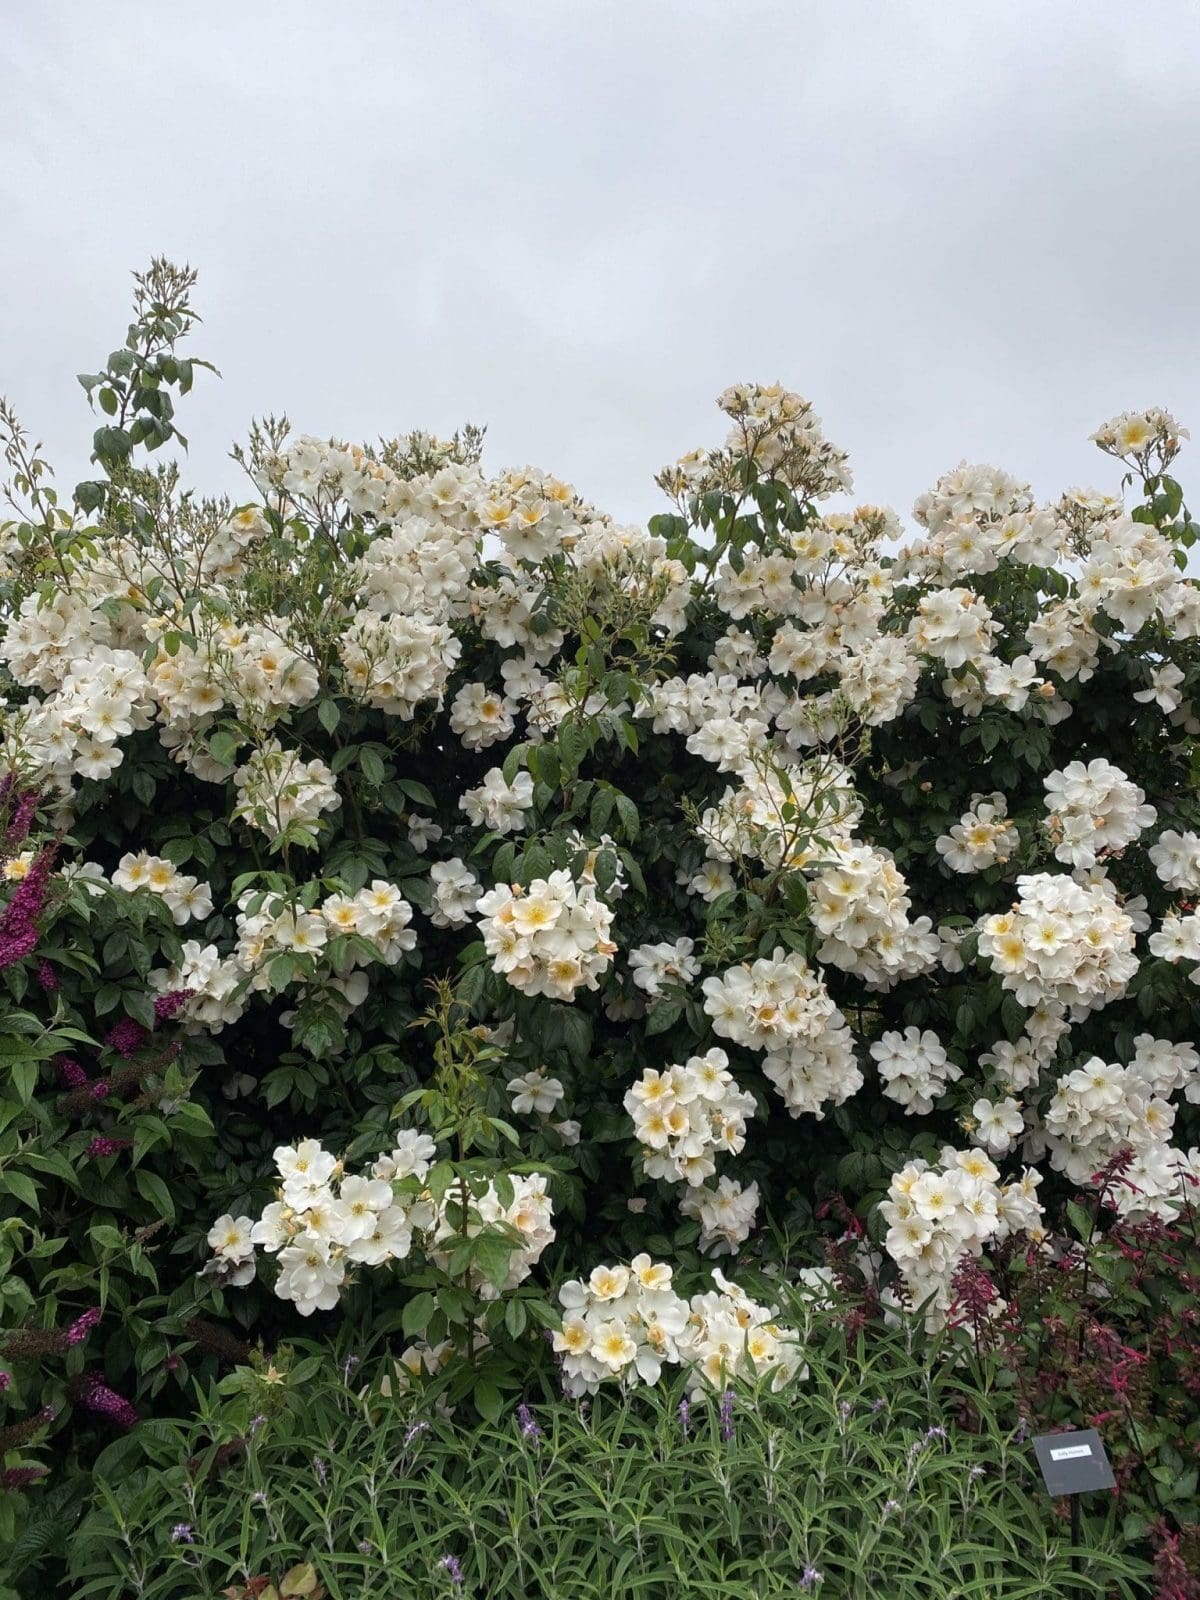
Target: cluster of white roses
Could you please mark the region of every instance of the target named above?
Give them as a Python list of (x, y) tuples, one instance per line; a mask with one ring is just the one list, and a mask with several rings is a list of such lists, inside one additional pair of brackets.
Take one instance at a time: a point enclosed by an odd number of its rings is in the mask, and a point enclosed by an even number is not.
[(1121, 1213), (1170, 1215), (1183, 1199), (1186, 1172), (1194, 1172), (1194, 1160), (1169, 1144), (1177, 1113), (1168, 1096), (1182, 1089), (1188, 1101), (1200, 1102), (1200, 1056), (1192, 1046), (1142, 1034), (1135, 1039), (1135, 1052), (1127, 1068), (1094, 1056), (1059, 1078), (1032, 1143), (1048, 1150), (1052, 1166), (1077, 1183), (1088, 1183), (1119, 1151), (1132, 1151), (1133, 1162), (1110, 1194), (1114, 1205)]
[(481, 826), (499, 834), (524, 831), (528, 812), (532, 809), (534, 785), (530, 774), (522, 771), (516, 774), (511, 784), (505, 781), (501, 768), (492, 768), (480, 785), (463, 793), (458, 805), (474, 826)]
[(910, 920), (911, 901), (906, 882), (889, 853), (876, 847), (851, 841), (824, 852), (835, 864), (823, 866), (810, 884), (810, 914), (814, 927), (825, 936), (816, 958), (862, 980), (869, 990), (887, 991), (899, 982), (934, 970), (941, 954), (941, 941), (928, 916)]
[(962, 1077), (962, 1070), (951, 1061), (935, 1033), (909, 1025), (903, 1032), (888, 1031), (870, 1045), (870, 1053), (876, 1062), (884, 1094), (902, 1106), (907, 1114), (928, 1114), (949, 1083)]
[(935, 841), (935, 848), (952, 871), (962, 874), (979, 872), (995, 864), (1004, 864), (1019, 847), (1020, 839), (1017, 827), (1007, 816), (1007, 802), (1003, 793), (995, 792), (988, 796), (977, 794), (972, 796), (969, 810), (962, 815), (958, 823)]
[(822, 498), (838, 490), (850, 491), (852, 483), (846, 455), (824, 438), (822, 426), (809, 401), (777, 384), (768, 385), (745, 383), (729, 386), (718, 398), (717, 404), (734, 421), (722, 449), (694, 450), (660, 473), (656, 481), (669, 494), (683, 498), (718, 489), (730, 490), (742, 487), (736, 466), (747, 458), (810, 498)]
[(433, 863), (429, 871), (432, 888), (430, 919), (436, 927), (462, 927), (468, 924), (483, 891), (480, 882), (459, 856), (445, 861)]
[(700, 973), (700, 964), (694, 955), (694, 941), (688, 937), (676, 940), (638, 946), (629, 952), (629, 964), (635, 986), (651, 997), (657, 997), (662, 993), (663, 985), (668, 983), (688, 987)]
[(1161, 882), (1168, 888), (1194, 894), (1200, 890), (1200, 835), (1190, 831), (1181, 833), (1173, 828), (1163, 831), (1147, 853)]
[(633, 1121), (635, 1135), (641, 1144), (643, 1169), (648, 1177), (697, 1186), (716, 1173), (716, 1157), (721, 1153), (738, 1154), (745, 1146), (746, 1120), (756, 1112), (753, 1095), (739, 1089), (728, 1067), (728, 1055), (715, 1047), (659, 1072), (648, 1068), (626, 1094), (622, 1103)]
[(746, 1186), (727, 1176), (722, 1176), (714, 1186), (706, 1184), (688, 1188), (680, 1198), (680, 1211), (700, 1224), (699, 1247), (703, 1253), (716, 1256), (735, 1253), (750, 1235), (756, 1220), (760, 1195), (756, 1182)]
[[(322, 982), (352, 1008), (366, 1000), (369, 986), (365, 974), (354, 970), (373, 960), (394, 966), (416, 943), (411, 907), (395, 885), (376, 879), (353, 896), (335, 893), (321, 901), (302, 889), (294, 901), (278, 893), (247, 890), (239, 897), (236, 921), (237, 943), (230, 955), (222, 956), (217, 946), (185, 941), (181, 962), (149, 973), (149, 984), (160, 993), (187, 989), (192, 992), (177, 1015), (189, 1028), (216, 1031), (241, 1017), (251, 992), (275, 992), (294, 981), (289, 972), (282, 983), (271, 963), (283, 953), (321, 958), (320, 970), (310, 981)], [(338, 948), (336, 958), (326, 951), (331, 939), (352, 934), (363, 940)]]
[(1145, 803), (1145, 794), (1122, 771), (1101, 757), (1086, 763), (1076, 760), (1060, 771), (1050, 772), (1044, 781), (1047, 797), (1047, 830), (1055, 845), (1055, 858), (1074, 867), (1092, 868), (1102, 851), (1120, 851), (1156, 821), (1156, 808)]
[[(435, 1263), (446, 1265), (448, 1238), (476, 1237), (489, 1224), (502, 1223), (519, 1231), (523, 1242), (509, 1256), (509, 1275), (502, 1288), (512, 1288), (525, 1278), (554, 1236), (551, 1205), (541, 1175), (513, 1176), (511, 1202), (503, 1204), (493, 1182), (456, 1228), (447, 1217), (447, 1201), (438, 1202), (423, 1185), (435, 1155), (434, 1141), (414, 1130), (402, 1130), (392, 1151), (374, 1162), (369, 1176), (346, 1174), (342, 1162), (312, 1138), (274, 1151), (280, 1183), (277, 1199), (266, 1206), (259, 1220), (228, 1215), (217, 1218), (207, 1237), (214, 1256), (205, 1271), (234, 1286), (247, 1285), (256, 1275), (256, 1246), (277, 1258), (276, 1296), (294, 1303), (302, 1315), (335, 1307), (349, 1276), (357, 1266), (373, 1267), (407, 1258), (417, 1244)], [(494, 1298), (501, 1290), (481, 1276), (474, 1285), (483, 1298)]]
[(476, 908), (483, 940), (496, 972), (503, 973), (510, 984), (528, 994), (571, 1001), (579, 988), (598, 989), (600, 976), (608, 967), (617, 947), (608, 936), (613, 913), (588, 884), (577, 884), (568, 871), (556, 870), (546, 879), (534, 880), (526, 890), (518, 885), (499, 885), (479, 898)]
[[(1193, 911), (1183, 915), (1171, 911), (1164, 917), (1159, 930), (1152, 934), (1148, 942), (1151, 954), (1172, 963), (1185, 962), (1200, 962), (1200, 912)], [(1200, 965), (1196, 965), (1189, 974), (1190, 982), (1200, 984)]]
[(728, 1384), (732, 1379), (771, 1373), (773, 1387), (780, 1388), (802, 1367), (798, 1335), (774, 1322), (775, 1310), (756, 1303), (714, 1269), (716, 1289), (684, 1300), (672, 1288), (672, 1268), (641, 1253), (629, 1265), (597, 1266), (586, 1280), (571, 1280), (561, 1286), (562, 1326), (553, 1336), (554, 1349), (561, 1356), (564, 1392), (575, 1397), (595, 1393), (603, 1382), (613, 1381), (628, 1387), (657, 1381), (665, 1365), (680, 1365), (687, 1369), (692, 1393)]
[(128, 893), (144, 888), (160, 897), (170, 910), (174, 922), (181, 927), (191, 920), (205, 920), (213, 913), (213, 899), (210, 887), (194, 876), (182, 873), (171, 861), (144, 851), (123, 854), (111, 877), (113, 887)]
[(284, 749), (277, 739), (272, 739), (253, 752), (234, 774), (237, 797), (233, 815), (270, 837), (282, 834), (293, 822), (313, 825), (323, 812), (337, 809), (341, 803), (333, 771), (318, 757), (305, 762), (294, 750)]
[[(521, 1242), (507, 1256), (508, 1272), (500, 1284), (491, 1281), (476, 1265), (471, 1268), (470, 1281), (477, 1295), (483, 1300), (492, 1300), (518, 1286), (529, 1274), (555, 1236), (552, 1204), (546, 1189), (546, 1178), (541, 1174), (511, 1174), (512, 1198), (505, 1203), (493, 1181), (482, 1196), (472, 1200), (466, 1225), (457, 1219), (452, 1223), (447, 1214), (445, 1201), (438, 1208), (436, 1226), (427, 1246), (430, 1259), (444, 1271), (449, 1268), (451, 1243), (465, 1238), (474, 1239), (487, 1227), (498, 1224), (517, 1231)], [(452, 1192), (447, 1200), (455, 1200)]]
[(1018, 876), (1018, 902), (1011, 910), (979, 919), (979, 949), (1020, 1003), (1032, 1006), (1048, 998), (1069, 1006), (1076, 1020), (1120, 997), (1139, 967), (1134, 948), (1135, 923), (1128, 909), (1119, 903), (1116, 888), (1103, 876), (1080, 882), (1070, 875), (1040, 873)]
[(704, 981), (705, 1009), (717, 1034), (747, 1047), (766, 1052), (763, 1071), (793, 1113), (821, 1115), (824, 1104), (840, 1104), (862, 1086), (862, 1076), (854, 1056), (850, 1032), (819, 977), (800, 954), (777, 948), (770, 957), (736, 967)]
[(887, 1200), (880, 1203), (880, 1213), (888, 1225), (884, 1248), (901, 1269), (914, 1308), (924, 1305), (930, 1329), (940, 1327), (951, 1304), (953, 1275), (964, 1257), (979, 1258), (986, 1244), (1023, 1232), (1036, 1242), (1042, 1237), (1042, 1211), (1036, 1196), (1040, 1176), (1028, 1167), (1019, 1181), (1001, 1185), (999, 1171), (982, 1149), (959, 1151), (946, 1147), (936, 1167), (921, 1159), (913, 1160), (892, 1177)]
[(279, 1198), (268, 1205), (259, 1219), (219, 1217), (207, 1236), (216, 1261), (207, 1268), (237, 1287), (252, 1281), (256, 1271), (256, 1245), (278, 1258), (277, 1297), (294, 1302), (303, 1316), (336, 1306), (349, 1268), (357, 1264), (372, 1266), (406, 1258), (412, 1250), (414, 1231), (434, 1228), (437, 1210), (430, 1200), (406, 1192), (398, 1195), (391, 1180), (410, 1176), (425, 1179), (435, 1152), (433, 1141), (409, 1130), (402, 1134), (391, 1156), (378, 1163), (371, 1177), (346, 1174), (342, 1162), (312, 1138), (275, 1148), (274, 1157), (280, 1181)]

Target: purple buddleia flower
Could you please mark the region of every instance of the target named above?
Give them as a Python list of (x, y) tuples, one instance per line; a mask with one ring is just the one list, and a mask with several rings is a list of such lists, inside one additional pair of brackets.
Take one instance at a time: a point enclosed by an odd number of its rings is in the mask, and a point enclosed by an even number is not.
[(124, 1428), (134, 1427), (139, 1420), (138, 1414), (130, 1401), (112, 1389), (96, 1373), (85, 1373), (68, 1381), (67, 1393), (72, 1401), (97, 1415), (103, 1416)]
[(6, 1469), (0, 1476), (0, 1486), (6, 1490), (20, 1490), (40, 1478), (48, 1475), (48, 1469), (42, 1466), (28, 1465)]
[(100, 1320), (101, 1313), (98, 1308), (92, 1308), (82, 1314), (71, 1323), (65, 1332), (65, 1341), (68, 1346), (78, 1345), (84, 1341), (91, 1330)]
[(124, 1149), (132, 1148), (132, 1140), (120, 1137), (100, 1135), (94, 1138), (83, 1153), (85, 1158), (94, 1158), (110, 1156)]
[(55, 844), (41, 851), (20, 883), (0, 918), (0, 969), (10, 966), (31, 953), (38, 943), (39, 934), (35, 921), (42, 908), (57, 849)]
[(122, 1018), (110, 1029), (103, 1041), (105, 1045), (113, 1049), (125, 1059), (129, 1059), (145, 1042), (148, 1037), (148, 1032), (140, 1023), (131, 1018)]
[(56, 992), (60, 986), (58, 977), (52, 964), (44, 958), (38, 961), (35, 971), (36, 979), (43, 992), (51, 993)]
[(56, 1057), (55, 1064), (59, 1073), (61, 1081), (69, 1088), (79, 1088), (87, 1085), (89, 1081), (86, 1072), (82, 1066), (72, 1058), (64, 1056)]
[(192, 996), (196, 992), (188, 987), (158, 995), (154, 1001), (154, 1025), (156, 1029), (173, 1018)]
[[(12, 854), (28, 835), (36, 810), (39, 798), (37, 791), (25, 791), (17, 796), (4, 836), (4, 848)], [(10, 774), (4, 781), (4, 789), (0, 794), (0, 806), (10, 801), (14, 784)]]

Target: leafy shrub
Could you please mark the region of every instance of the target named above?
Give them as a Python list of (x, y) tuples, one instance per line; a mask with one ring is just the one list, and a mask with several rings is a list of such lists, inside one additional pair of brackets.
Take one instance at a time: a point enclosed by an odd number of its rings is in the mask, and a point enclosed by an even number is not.
[[(0, 911), (0, 1295), (5, 1309), (2, 1470), (68, 1525), (87, 1491), (72, 1474), (136, 1417), (178, 1410), (191, 1379), (218, 1376), (217, 1336), (274, 1350), (336, 1304), (356, 1334), (411, 1341), (410, 1362), (452, 1363), (454, 1392), (494, 1423), (524, 1388), (537, 1331), (560, 1321), (541, 1284), (586, 1285), (608, 1310), (583, 1317), (579, 1386), (623, 1383), (657, 1339), (673, 1368), (675, 1335), (591, 1276), (647, 1255), (690, 1293), (715, 1257), (736, 1273), (811, 1235), (818, 1210), (839, 1191), (884, 1304), (945, 1320), (962, 1260), (1055, 1248), (1055, 1200), (1131, 1148), (1122, 1217), (1174, 1216), (1200, 1171), (1195, 1135), (1200, 1058), (1190, 1042), (1200, 950), (1195, 734), (1200, 595), (1183, 573), (1196, 533), (1171, 470), (1185, 431), (1158, 409), (1116, 418), (1095, 436), (1144, 499), (1074, 489), (1047, 507), (998, 468), (961, 466), (918, 502), (913, 542), (890, 510), (821, 508), (851, 478), (807, 402), (777, 387), (737, 386), (719, 398), (729, 434), (659, 475), (674, 508), (643, 530), (618, 527), (558, 480), (530, 469), (484, 475), (478, 429), (441, 442), (417, 432), (370, 449), (292, 435), (285, 418), (258, 422), (236, 456), (249, 474), (248, 502), (198, 499), (151, 453), (179, 439), (174, 405), (207, 365), (189, 354), (194, 275), (158, 261), (139, 279), (126, 343), (81, 382), (104, 419), (92, 438), (97, 476), (63, 497), (9, 408), (1, 412), (17, 517), (0, 530), (3, 907)], [(710, 1385), (749, 1357), (745, 1341), (700, 1352)], [(69, 1471), (43, 1480), (45, 1445)]]
[(965, 1262), (956, 1276), (951, 1317), (990, 1376), (1007, 1385), (1016, 1415), (1036, 1432), (1090, 1425), (1101, 1431), (1116, 1474), (1123, 1537), (1132, 1546), (1172, 1526), (1182, 1531), (1181, 1561), (1200, 1569), (1200, 1304), (1200, 1236), (1196, 1201), (1190, 1198), (1174, 1217), (1112, 1218), (1113, 1203), (1129, 1185), (1130, 1154), (1126, 1152), (1098, 1175), (1093, 1192), (1067, 1204), (1074, 1241), (1067, 1236), (1056, 1260), (1037, 1250), (999, 1252), (989, 1273)]

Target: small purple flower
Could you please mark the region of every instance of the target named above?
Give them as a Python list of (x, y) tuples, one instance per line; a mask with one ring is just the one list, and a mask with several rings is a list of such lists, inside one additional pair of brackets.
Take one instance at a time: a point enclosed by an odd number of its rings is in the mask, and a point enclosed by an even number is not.
[(265, 1491), (260, 1489), (255, 1491), (251, 1497), (251, 1504), (254, 1505), (266, 1506), (268, 1498)]
[(460, 1561), (454, 1554), (445, 1554), (438, 1564), (445, 1569), (455, 1587), (461, 1587), (465, 1580)]
[(535, 1419), (531, 1410), (528, 1405), (523, 1402), (517, 1406), (517, 1417), (523, 1437), (537, 1441), (542, 1437), (542, 1430)]
[(261, 1427), (265, 1425), (267, 1419), (264, 1414), (257, 1414), (251, 1420), (248, 1426), (248, 1436), (252, 1440)]
[(886, 1520), (900, 1510), (900, 1502), (894, 1499), (890, 1498), (885, 1501), (882, 1513), (881, 1522)]
[(927, 1441), (939, 1438), (944, 1440), (948, 1437), (946, 1429), (943, 1426), (933, 1425), (926, 1431), (925, 1438)]
[(348, 1384), (352, 1372), (360, 1365), (361, 1359), (357, 1354), (350, 1353), (346, 1359), (342, 1367), (343, 1382)]
[(685, 1437), (690, 1434), (691, 1406), (688, 1399), (685, 1395), (680, 1401), (678, 1411), (682, 1431)]
[(328, 1477), (327, 1465), (323, 1459), (315, 1455), (312, 1459), (312, 1465), (318, 1481), (322, 1487), (326, 1486)]
[(852, 1413), (853, 1407), (851, 1402), (844, 1400), (839, 1403), (839, 1413), (842, 1420), (844, 1421), (848, 1420)]
[(194, 1542), (194, 1531), (191, 1525), (186, 1523), (178, 1523), (172, 1527), (170, 1537), (172, 1543), (185, 1543), (190, 1544)]
[(99, 1322), (101, 1314), (99, 1308), (92, 1308), (80, 1315), (65, 1331), (65, 1341), (68, 1346), (74, 1346), (83, 1342), (91, 1330)]
[(871, 1411), (876, 1413), (885, 1408), (886, 1404), (886, 1400), (881, 1396), (876, 1399), (872, 1404)]
[(7, 1391), (11, 1383), (11, 1374), (6, 1371), (0, 1370), (0, 1393)]
[(722, 1440), (729, 1443), (734, 1437), (735, 1430), (734, 1423), (734, 1410), (735, 1396), (733, 1390), (727, 1388), (722, 1395), (720, 1413), (720, 1427)]
[(430, 1424), (426, 1421), (421, 1421), (411, 1425), (406, 1432), (403, 1443), (406, 1446), (410, 1445), (417, 1437), (429, 1429)]
[(799, 1588), (805, 1592), (810, 1592), (823, 1581), (822, 1573), (812, 1565), (806, 1565), (799, 1581)]
[(358, 1543), (357, 1548), (360, 1554), (369, 1555), (373, 1552), (375, 1548), (371, 1541), (364, 1539)]

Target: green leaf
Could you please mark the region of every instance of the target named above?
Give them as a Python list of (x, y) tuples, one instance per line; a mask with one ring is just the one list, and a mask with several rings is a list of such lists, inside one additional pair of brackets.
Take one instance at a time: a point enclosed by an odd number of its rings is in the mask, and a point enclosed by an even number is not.
[(1077, 1237), (1082, 1241), (1086, 1241), (1091, 1237), (1094, 1226), (1094, 1220), (1089, 1210), (1081, 1204), (1075, 1201), (1069, 1201), (1066, 1208), (1069, 1220), (1076, 1233)]
[(413, 1297), (403, 1308), (401, 1324), (405, 1337), (414, 1338), (424, 1334), (436, 1310), (436, 1302), (432, 1293), (424, 1292)]
[(497, 1421), (504, 1407), (504, 1400), (498, 1389), (488, 1380), (480, 1380), (475, 1386), (473, 1393), (474, 1404), (484, 1420), (493, 1423)]
[(13, 1085), (22, 1104), (27, 1105), (31, 1099), (38, 1080), (38, 1062), (34, 1059), (12, 1061), (11, 1068)]
[(40, 1209), (37, 1186), (27, 1175), (10, 1170), (0, 1171), (0, 1189), (7, 1191), (35, 1212)]
[(317, 709), (318, 720), (326, 732), (332, 733), (338, 725), (341, 717), (340, 710), (335, 700), (328, 698), (323, 698), (319, 703)]
[(376, 785), (382, 784), (386, 775), (383, 761), (376, 750), (368, 746), (364, 746), (359, 752), (359, 764), (364, 776), (369, 783)]
[(432, 811), (436, 811), (437, 803), (432, 793), (424, 784), (409, 778), (396, 778), (396, 784), (413, 803), (420, 805)]
[(521, 1300), (514, 1298), (509, 1300), (505, 1308), (504, 1319), (504, 1326), (512, 1338), (519, 1338), (527, 1326), (527, 1315), (524, 1304)]
[(140, 1169), (135, 1174), (135, 1185), (142, 1197), (154, 1206), (158, 1216), (174, 1222), (176, 1214), (175, 1206), (167, 1185), (161, 1177), (145, 1169)]

